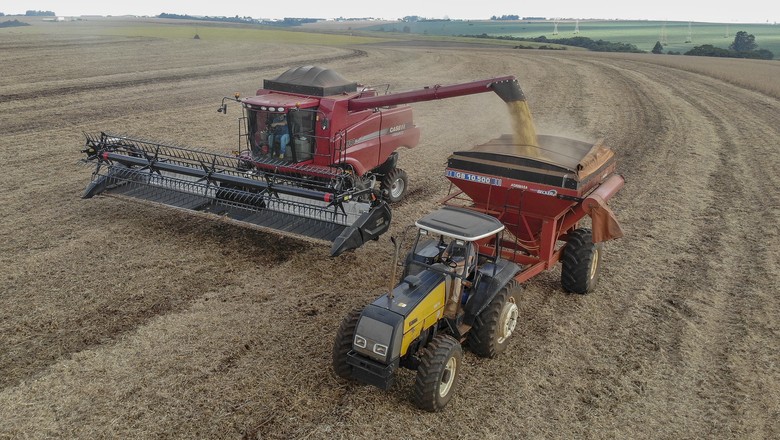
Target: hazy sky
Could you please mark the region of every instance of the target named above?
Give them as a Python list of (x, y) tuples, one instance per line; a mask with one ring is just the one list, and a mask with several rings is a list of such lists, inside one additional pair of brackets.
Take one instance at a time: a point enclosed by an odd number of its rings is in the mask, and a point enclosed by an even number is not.
[(578, 18), (637, 19), (683, 21), (740, 22), (774, 23), (780, 21), (780, 2), (776, 0), (765, 2), (754, 1), (743, 3), (736, 1), (647, 0), (638, 2), (623, 0), (596, 0), (592, 1), (574, 0), (540, 1), (529, 4), (516, 0), (504, 0), (457, 2), (439, 2), (416, 0), (372, 0), (356, 2), (325, 0), (259, 0), (251, 1), (229, 0), (154, 0), (118, 1), (72, 0), (0, 0), (0, 12), (7, 14), (22, 14), (27, 10), (50, 10), (59, 15), (157, 15), (163, 12), (196, 15), (229, 16), (250, 16), (256, 18), (310, 17), (322, 18), (351, 17), (369, 17), (395, 19), (411, 14), (431, 18), (472, 19), (486, 19), (493, 15), (507, 15)]

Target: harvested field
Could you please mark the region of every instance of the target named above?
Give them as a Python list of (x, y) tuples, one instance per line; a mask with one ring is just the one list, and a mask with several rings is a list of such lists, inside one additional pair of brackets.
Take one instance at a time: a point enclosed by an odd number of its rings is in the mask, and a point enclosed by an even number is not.
[[(70, 35), (59, 40), (0, 33), (0, 114), (3, 187), (0, 204), (0, 438), (376, 438), (574, 438), (780, 438), (780, 233), (780, 153), (780, 100), (762, 84), (744, 84), (752, 70), (780, 79), (780, 63), (723, 60), (724, 71), (745, 70), (740, 83), (719, 77), (718, 60), (669, 61), (669, 57), (605, 55), (478, 48), (371, 45), (331, 47)], [(263, 80), (294, 65), (321, 64), (365, 84), (391, 83), (395, 91), (514, 74), (525, 92), (539, 132), (590, 140), (603, 137), (615, 150), (627, 184), (611, 203), (627, 235), (607, 245), (599, 288), (587, 297), (563, 294), (557, 271), (544, 274), (524, 285), (521, 328), (504, 355), (488, 361), (466, 351), (460, 391), (441, 414), (420, 413), (409, 401), (414, 374), (403, 370), (398, 385), (386, 392), (337, 380), (329, 368), (332, 337), (346, 312), (373, 299), (387, 283), (391, 259), (390, 233), (354, 252), (331, 260), (325, 247), (115, 198), (79, 199), (91, 171), (78, 164), (83, 132), (114, 131), (229, 153), (237, 145), (237, 105), (224, 116), (215, 112), (222, 95), (253, 94)], [(449, 187), (442, 174), (448, 154), (512, 131), (506, 105), (495, 96), (486, 94), (414, 105), (416, 121), (423, 133), (420, 147), (400, 154), (413, 188), (409, 198), (394, 208), (393, 234), (431, 209)]]

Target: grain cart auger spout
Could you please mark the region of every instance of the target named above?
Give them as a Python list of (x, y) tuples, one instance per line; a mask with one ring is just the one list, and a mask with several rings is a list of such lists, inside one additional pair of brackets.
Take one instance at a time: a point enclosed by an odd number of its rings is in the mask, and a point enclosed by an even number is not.
[(241, 104), (243, 114), (239, 119), (239, 149), (232, 154), (216, 153), (160, 143), (129, 136), (105, 133), (86, 135), (86, 162), (95, 165), (92, 179), (82, 198), (105, 194), (132, 198), (185, 210), (215, 215), (241, 224), (279, 233), (331, 243), (331, 255), (336, 256), (377, 238), (388, 230), (391, 219), (389, 204), (399, 202), (406, 193), (408, 182), (406, 172), (398, 167), (398, 149), (416, 147), (421, 131), (413, 124), (411, 107), (403, 104), (449, 98), (492, 91), (508, 102), (525, 100), (515, 78), (510, 76), (444, 86), (437, 85), (407, 92), (379, 95), (376, 88), (359, 86), (331, 70), (311, 65), (287, 70), (276, 78), (265, 81), (255, 96), (224, 98), (218, 112), (227, 113), (226, 100)]

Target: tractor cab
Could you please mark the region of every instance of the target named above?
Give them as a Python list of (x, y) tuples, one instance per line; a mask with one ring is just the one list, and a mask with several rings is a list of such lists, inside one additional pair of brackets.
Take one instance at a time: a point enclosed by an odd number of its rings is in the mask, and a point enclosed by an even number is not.
[(500, 234), (504, 229), (504, 225), (494, 217), (471, 210), (449, 206), (445, 206), (424, 217), (416, 222), (418, 233), (412, 249), (407, 256), (405, 274), (416, 274), (423, 270), (434, 268), (434, 264), (441, 264), (451, 269), (462, 266), (466, 272), (471, 273), (479, 261), (480, 263), (495, 262), (499, 251), (490, 255), (479, 255), (479, 245), (486, 242), (500, 243)]
[(476, 291), (485, 271), (494, 275), (498, 268), (499, 247), (494, 245), (492, 254), (479, 254), (480, 244), (489, 243), (500, 243), (504, 225), (494, 217), (471, 210), (450, 206), (445, 206), (416, 221), (418, 232), (413, 248), (406, 256), (404, 275), (404, 281), (411, 282), (424, 270), (445, 274), (445, 289), (446, 305), (443, 316), (450, 320), (453, 326), (458, 326), (464, 322), (464, 307)]

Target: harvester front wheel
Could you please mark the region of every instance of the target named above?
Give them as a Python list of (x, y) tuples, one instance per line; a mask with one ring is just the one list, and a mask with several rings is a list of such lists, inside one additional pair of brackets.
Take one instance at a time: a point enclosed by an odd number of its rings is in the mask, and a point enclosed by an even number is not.
[(460, 343), (449, 335), (439, 334), (422, 351), (414, 388), (414, 402), (421, 409), (432, 412), (438, 411), (446, 406), (456, 391), (462, 358), (462, 349)]
[(347, 363), (348, 353), (352, 350), (352, 346), (356, 327), (363, 309), (353, 309), (342, 321), (336, 333), (332, 355), (333, 370), (340, 378), (351, 379), (352, 367)]
[(509, 337), (515, 332), (518, 321), (519, 313), (518, 305), (520, 286), (513, 278), (496, 295), (486, 308), (476, 318), (473, 327), (469, 333), (469, 348), (476, 354), (482, 357), (493, 358), (507, 349)]
[(406, 192), (408, 184), (408, 180), (407, 173), (403, 170), (399, 168), (394, 168), (386, 174), (381, 183), (381, 190), (388, 202), (393, 203), (399, 202), (402, 199)]
[(580, 227), (570, 234), (561, 258), (562, 264), (561, 284), (564, 290), (570, 293), (587, 294), (596, 286), (600, 270), (603, 247), (601, 243), (596, 244), (592, 242), (592, 233), (590, 229)]

